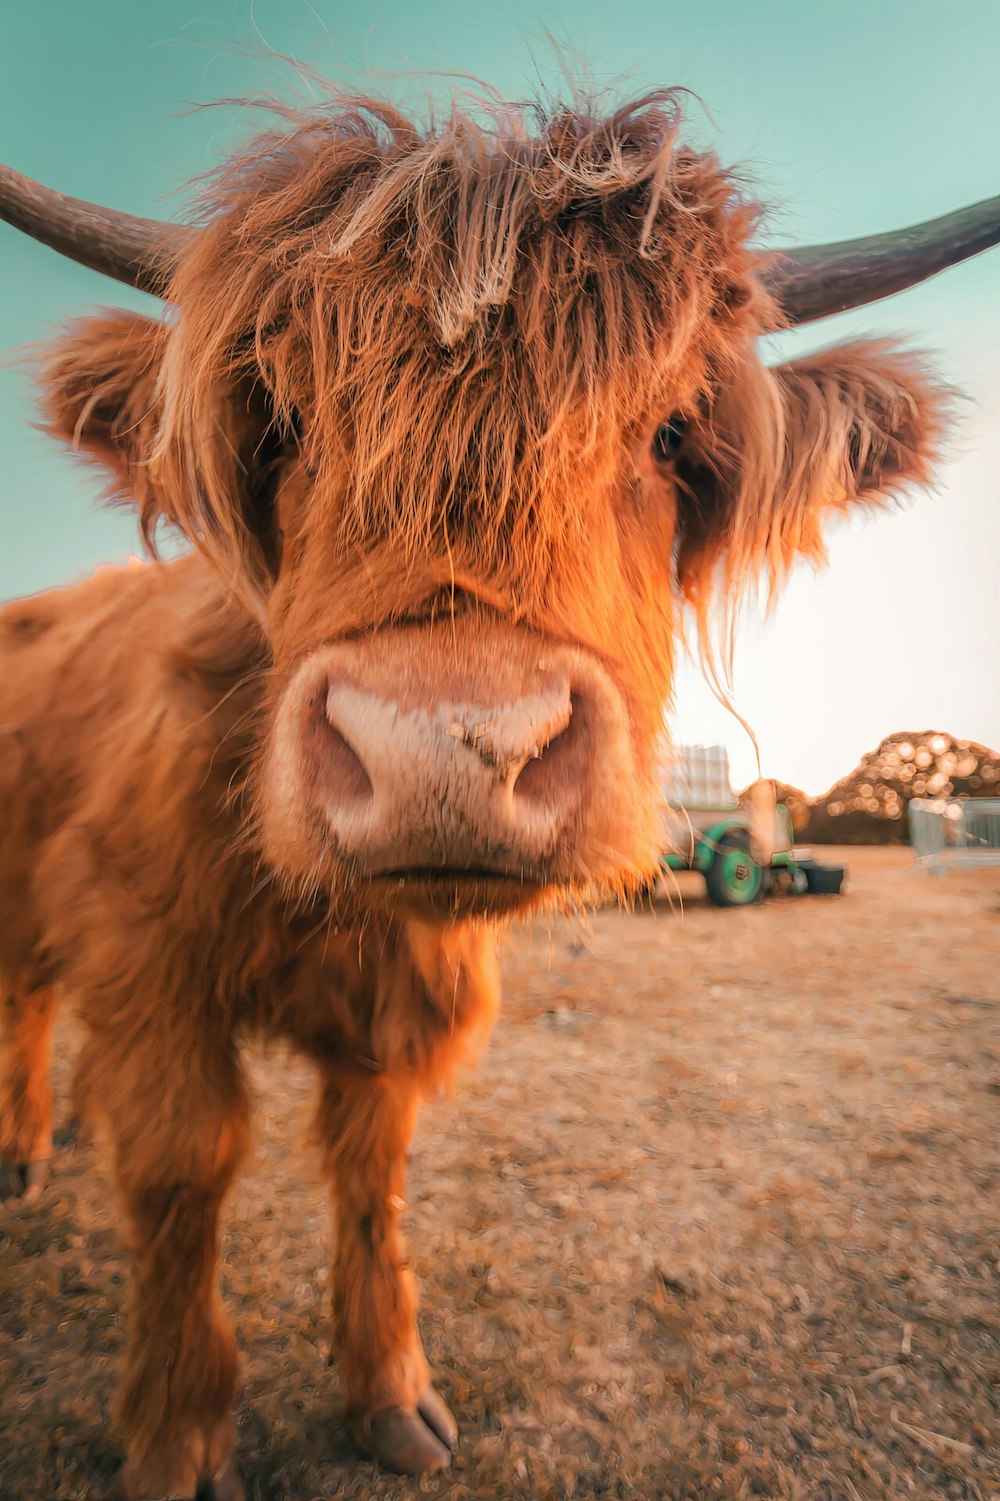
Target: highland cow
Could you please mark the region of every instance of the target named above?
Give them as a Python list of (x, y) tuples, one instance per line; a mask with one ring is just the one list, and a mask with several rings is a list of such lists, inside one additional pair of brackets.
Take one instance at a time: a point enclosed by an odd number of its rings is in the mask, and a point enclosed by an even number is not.
[(495, 935), (513, 913), (630, 898), (657, 865), (656, 753), (685, 615), (706, 640), (715, 599), (724, 613), (763, 576), (773, 588), (798, 556), (819, 557), (825, 516), (926, 480), (941, 436), (947, 395), (917, 356), (865, 341), (768, 369), (754, 349), (759, 335), (897, 290), (998, 239), (996, 202), (917, 232), (769, 258), (752, 247), (756, 213), (714, 158), (682, 147), (675, 97), (661, 91), (602, 117), (581, 104), (557, 110), (459, 109), (427, 129), (373, 100), (342, 100), (309, 116), (290, 113), (214, 178), (202, 228), (160, 225), (66, 199), (3, 169), (2, 215), (68, 256), (160, 295), (174, 310), (162, 321), (115, 311), (86, 318), (57, 340), (40, 368), (49, 431), (108, 471), (114, 497), (133, 506), (152, 552), (161, 520), (191, 542), (181, 558), (99, 571), (91, 580), (8, 605), (0, 615), (0, 971), (6, 979), (0, 1143), (14, 1191), (41, 1193), (51, 1146), (47, 1065), (54, 987), (72, 997), (85, 1026), (80, 1096), (103, 1115), (135, 1265), (120, 1407), (129, 1497), (241, 1493), (231, 1457), (236, 1354), (215, 1287), (219, 1208), (247, 1145), (248, 1096), (237, 1043), (250, 1030), (287, 1041), (317, 1065), (318, 1122), (336, 1214), (332, 1334), (357, 1444), (387, 1466), (413, 1475), (445, 1467), (458, 1435), (422, 1352), (401, 1232), (405, 1159), (419, 1101), (483, 1043), (498, 1005)]

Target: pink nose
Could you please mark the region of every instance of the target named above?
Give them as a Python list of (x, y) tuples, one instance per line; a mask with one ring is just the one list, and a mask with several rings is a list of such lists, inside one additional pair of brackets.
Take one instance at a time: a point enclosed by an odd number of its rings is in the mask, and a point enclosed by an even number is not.
[[(279, 696), (259, 776), (259, 832), (269, 861), (287, 877), (307, 883), (311, 892), (329, 878), (337, 891), (359, 897), (366, 878), (401, 878), (423, 901), (428, 881), (443, 874), (449, 894), (460, 890), (472, 900), (488, 889), (476, 877), (497, 877), (488, 887), (490, 910), (508, 910), (537, 888), (579, 892), (616, 889), (654, 866), (660, 833), (660, 816), (625, 697), (601, 659), (589, 650), (553, 640), (485, 610), (471, 609), (439, 623), (408, 623), (320, 647), (298, 664)], [(506, 878), (507, 895), (499, 895), (498, 879)]]
[(596, 712), (585, 686), (564, 669), (546, 670), (524, 695), (500, 705), (462, 697), (426, 706), (355, 684), (331, 662), (324, 693), (313, 709), (317, 719), (311, 739), (320, 760), (315, 783), (331, 840), (341, 856), (356, 856), (373, 875), (441, 869), (519, 874), (545, 864), (570, 838), (590, 781)]

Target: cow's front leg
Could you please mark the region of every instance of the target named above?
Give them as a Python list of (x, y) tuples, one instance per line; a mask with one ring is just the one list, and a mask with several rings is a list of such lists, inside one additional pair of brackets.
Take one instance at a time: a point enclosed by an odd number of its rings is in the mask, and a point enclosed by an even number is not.
[(51, 1036), (55, 1013), (55, 999), (52, 987), (11, 986), (9, 993), (2, 995), (3, 983), (0, 979), (0, 1187), (0, 1198), (20, 1197), (26, 1205), (39, 1197), (47, 1181), (52, 1150), (52, 1098), (49, 1074)]
[(333, 1273), (333, 1345), (347, 1390), (347, 1409), (357, 1446), (389, 1468), (412, 1476), (445, 1469), (457, 1441), (457, 1425), (433, 1387), (416, 1326), (417, 1296), (414, 1278), (407, 1264), (399, 1222), (404, 1205), (404, 1168), (416, 1114), (417, 1092), (413, 1083), (388, 1076), (329, 1075), (321, 1104), (320, 1121), (335, 1201), (336, 1249)]
[(158, 1076), (129, 1058), (125, 1077), (89, 1078), (91, 1097), (108, 1103), (116, 1171), (133, 1259), (133, 1278), (125, 1362), (116, 1413), (128, 1447), (121, 1488), (128, 1501), (170, 1497), (213, 1497), (217, 1501), (237, 1501), (243, 1493), (230, 1458), (236, 1437), (230, 1415), (236, 1381), (237, 1353), (216, 1289), (219, 1213), (223, 1197), (248, 1141), (246, 1100), (235, 1060), (223, 1051), (206, 1058), (192, 1038), (188, 1049), (163, 1062)]

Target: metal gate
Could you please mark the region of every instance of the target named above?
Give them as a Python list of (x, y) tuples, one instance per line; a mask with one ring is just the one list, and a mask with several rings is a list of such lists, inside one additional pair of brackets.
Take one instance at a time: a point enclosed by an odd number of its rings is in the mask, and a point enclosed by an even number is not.
[(953, 798), (949, 799), (912, 799), (907, 807), (910, 839), (919, 866), (943, 875), (949, 868), (1000, 864), (1000, 798)]

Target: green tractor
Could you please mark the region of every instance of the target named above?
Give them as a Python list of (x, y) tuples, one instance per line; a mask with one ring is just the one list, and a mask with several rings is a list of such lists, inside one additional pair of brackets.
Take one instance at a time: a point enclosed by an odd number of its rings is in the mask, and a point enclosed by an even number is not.
[(782, 848), (775, 847), (767, 858), (757, 850), (751, 833), (749, 816), (740, 809), (731, 810), (687, 808), (672, 810), (668, 822), (677, 833), (670, 847), (660, 856), (663, 870), (695, 870), (704, 876), (709, 900), (718, 907), (742, 906), (755, 902), (780, 883), (797, 893), (808, 890), (808, 876), (792, 847), (790, 818), (785, 805), (776, 805), (775, 821), (788, 829)]
[(780, 888), (792, 894), (814, 893), (839, 894), (844, 874), (843, 867), (823, 866), (810, 855), (794, 848), (791, 816), (786, 806), (764, 795), (755, 811), (752, 798), (742, 805), (731, 792), (726, 751), (720, 747), (683, 747), (671, 758), (669, 775), (665, 774), (663, 788), (667, 800), (661, 868), (665, 871), (693, 870), (703, 874), (709, 899), (717, 907), (745, 906)]

